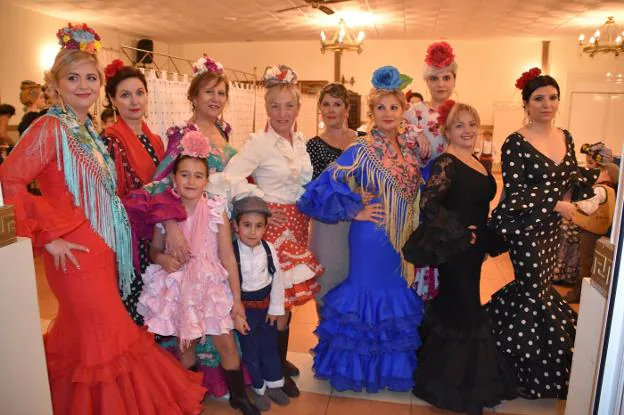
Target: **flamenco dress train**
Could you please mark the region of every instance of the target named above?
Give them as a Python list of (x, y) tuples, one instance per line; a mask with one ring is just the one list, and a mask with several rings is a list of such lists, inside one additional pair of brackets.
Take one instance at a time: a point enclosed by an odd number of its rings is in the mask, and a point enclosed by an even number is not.
[[(517, 396), (514, 373), (496, 346), (488, 316), (481, 305), (480, 292), (481, 267), (486, 253), (494, 256), (503, 250), (502, 240), (486, 224), (490, 200), (495, 196), (496, 186), (494, 178), (474, 170), (452, 155), (444, 153), (434, 161), (430, 178), (421, 198), (422, 223), (403, 248), (404, 257), (418, 266), (433, 265), (439, 269), (440, 282), (438, 295), (429, 303), (422, 329), (423, 345), (419, 353), (421, 364), (414, 374), (415, 384), (413, 394), (439, 408), (476, 415), (482, 414), (484, 407), (492, 407)], [(471, 234), (467, 227), (472, 225), (476, 226), (476, 244), (470, 244)]]
[[(115, 254), (98, 233), (94, 231), (82, 207), (74, 205), (74, 198), (66, 184), (65, 173), (61, 170), (66, 152), (57, 151), (62, 145), (61, 134), (70, 134), (58, 116), (68, 117), (62, 110), (54, 106), (49, 112), (34, 123), (11, 155), (0, 168), (0, 176), (8, 203), (15, 206), (17, 233), (31, 238), (36, 251), (42, 254), (47, 280), (59, 303), (59, 311), (44, 340), (54, 414), (62, 415), (141, 415), (196, 414), (200, 412), (204, 393), (199, 376), (182, 368), (174, 358), (154, 343), (152, 335), (137, 327), (129, 316), (119, 295)], [(67, 272), (55, 269), (53, 257), (43, 249), (46, 244), (58, 238), (88, 247), (89, 251), (72, 251), (81, 267), (79, 269), (68, 262)], [(27, 185), (36, 178), (43, 196), (35, 196), (27, 193)], [(87, 124), (94, 138), (96, 134), (91, 125)]]
[(492, 323), (497, 345), (514, 370), (521, 395), (528, 398), (551, 398), (566, 399), (576, 332), (577, 314), (561, 297), (550, 284), (558, 254), (561, 216), (553, 209), (570, 189), (573, 201), (587, 199), (593, 195), (592, 185), (597, 178), (597, 171), (578, 167), (572, 137), (568, 131), (563, 130), (566, 144), (566, 153), (558, 164), (540, 152), (523, 136), (517, 132), (510, 135), (502, 146), (502, 167), (505, 195), (492, 214), (492, 221), (497, 230), (506, 237), (514, 269), (515, 279), (493, 295), (487, 307)]
[[(313, 349), (315, 377), (327, 380), (338, 391), (348, 390), (374, 392), (387, 388), (396, 391), (409, 391), (413, 385), (412, 374), (418, 365), (416, 351), (420, 345), (418, 329), (423, 316), (423, 304), (419, 297), (408, 286), (402, 274), (402, 258), (391, 242), (384, 228), (368, 221), (352, 221), (349, 234), (349, 270), (347, 278), (324, 296), (320, 323), (315, 333), (318, 337), (318, 345)], [(322, 221), (329, 223), (353, 219), (363, 207), (360, 195), (349, 187), (344, 171), (335, 175), (334, 164), (307, 186), (306, 192), (298, 203), (299, 209), (305, 214)], [(373, 157), (365, 141), (358, 140), (357, 144), (347, 149), (336, 161), (337, 165), (351, 166), (364, 157)], [(354, 167), (354, 181), (367, 184), (373, 179)], [(363, 162), (371, 167), (373, 163)], [(378, 171), (381, 175), (390, 173)], [(382, 200), (378, 198), (371, 202)]]

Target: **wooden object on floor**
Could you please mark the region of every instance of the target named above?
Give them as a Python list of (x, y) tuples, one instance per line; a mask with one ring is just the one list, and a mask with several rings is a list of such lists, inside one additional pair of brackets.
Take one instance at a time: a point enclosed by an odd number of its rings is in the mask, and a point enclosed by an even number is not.
[(0, 247), (16, 242), (15, 225), (15, 215), (14, 211), (13, 206), (9, 205), (0, 206)]

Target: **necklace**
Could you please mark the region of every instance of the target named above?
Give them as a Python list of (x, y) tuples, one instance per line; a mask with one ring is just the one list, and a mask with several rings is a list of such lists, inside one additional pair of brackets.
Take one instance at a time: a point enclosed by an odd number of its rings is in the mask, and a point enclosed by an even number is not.
[(343, 150), (347, 148), (351, 143), (355, 137), (355, 136), (351, 134), (351, 130), (347, 128), (341, 130), (340, 137), (338, 138), (334, 135), (329, 135), (327, 130), (321, 134), (321, 138), (328, 144), (333, 147)]

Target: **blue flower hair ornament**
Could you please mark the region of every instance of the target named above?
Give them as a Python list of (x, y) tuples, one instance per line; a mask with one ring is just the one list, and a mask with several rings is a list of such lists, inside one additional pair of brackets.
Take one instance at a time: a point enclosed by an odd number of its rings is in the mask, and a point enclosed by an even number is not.
[(398, 69), (392, 66), (383, 66), (374, 71), (371, 81), (373, 86), (378, 89), (389, 90), (401, 90), (408, 86), (412, 82), (412, 78), (399, 72)]

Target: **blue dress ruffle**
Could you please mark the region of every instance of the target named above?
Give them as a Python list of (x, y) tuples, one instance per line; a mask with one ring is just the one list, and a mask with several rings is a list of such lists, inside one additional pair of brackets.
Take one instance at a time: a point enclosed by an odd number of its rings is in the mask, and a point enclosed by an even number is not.
[[(414, 386), (413, 375), (418, 365), (416, 352), (421, 343), (418, 330), (423, 318), (423, 303), (403, 278), (399, 253), (394, 249), (383, 228), (367, 221), (352, 221), (349, 237), (349, 273), (346, 280), (330, 291), (323, 298), (324, 306), (321, 311), (321, 322), (315, 333), (320, 341), (314, 349), (314, 371), (317, 378), (326, 379), (334, 389), (341, 391), (346, 390), (376, 392), (386, 388), (395, 391), (409, 391)], [(352, 191), (347, 184), (342, 170), (334, 176), (335, 166), (331, 166), (308, 186), (297, 206), (302, 212), (318, 220), (333, 223), (342, 220), (351, 220), (363, 207), (360, 195)], [(348, 166), (352, 164), (359, 147), (354, 144), (337, 159), (336, 164)], [(364, 171), (356, 168), (352, 176), (358, 185), (367, 183)]]
[(306, 186), (306, 190), (297, 203), (298, 209), (304, 214), (326, 223), (336, 223), (340, 221), (350, 221), (361, 211), (364, 206), (360, 195), (351, 191), (344, 179), (346, 173), (340, 172), (336, 173), (337, 181), (334, 177), (334, 169), (328, 168), (315, 180)]

